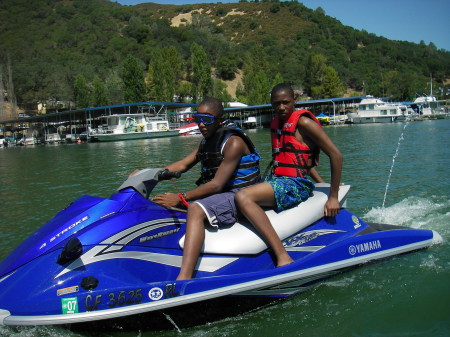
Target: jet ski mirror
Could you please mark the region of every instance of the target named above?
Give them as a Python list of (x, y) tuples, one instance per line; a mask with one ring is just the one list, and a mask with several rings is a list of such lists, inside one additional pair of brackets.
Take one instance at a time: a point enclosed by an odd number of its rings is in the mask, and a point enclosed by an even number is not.
[(179, 178), (182, 174), (179, 172), (174, 172), (166, 170), (159, 168), (148, 168), (139, 171), (128, 178), (118, 189), (118, 192), (127, 188), (132, 188), (138, 192), (146, 198), (148, 198), (150, 194), (159, 181), (164, 180), (168, 180), (174, 178)]
[(71, 237), (65, 245), (61, 253), (58, 258), (57, 263), (61, 265), (74, 260), (78, 258), (78, 257), (82, 255), (83, 249), (82, 245), (79, 239), (75, 237)]

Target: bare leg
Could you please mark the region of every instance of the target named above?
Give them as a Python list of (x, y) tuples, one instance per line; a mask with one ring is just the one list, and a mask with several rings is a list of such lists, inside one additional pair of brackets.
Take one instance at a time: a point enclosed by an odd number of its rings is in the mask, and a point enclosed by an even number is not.
[(266, 214), (260, 206), (274, 206), (275, 202), (273, 190), (270, 184), (265, 182), (260, 184), (249, 187), (241, 190), (236, 194), (235, 198), (237, 206), (244, 215), (262, 236), (273, 251), (277, 260), (277, 267), (279, 267), (293, 262), (293, 261), (286, 251)]
[(185, 238), (183, 255), (181, 269), (177, 278), (177, 280), (184, 280), (191, 279), (205, 238), (205, 232), (204, 221), (206, 216), (202, 208), (198, 204), (192, 203), (189, 207), (188, 212), (186, 233)]

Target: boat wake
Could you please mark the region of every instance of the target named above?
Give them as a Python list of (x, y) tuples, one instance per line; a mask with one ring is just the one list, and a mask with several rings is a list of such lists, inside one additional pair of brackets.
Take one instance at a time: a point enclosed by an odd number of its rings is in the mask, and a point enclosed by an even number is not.
[(427, 227), (438, 231), (445, 235), (449, 232), (447, 224), (450, 222), (450, 200), (442, 197), (431, 197), (427, 198), (415, 196), (411, 196), (402, 200), (399, 202), (388, 207), (375, 207), (369, 210), (363, 217), (366, 221), (375, 222), (390, 223), (415, 228)]

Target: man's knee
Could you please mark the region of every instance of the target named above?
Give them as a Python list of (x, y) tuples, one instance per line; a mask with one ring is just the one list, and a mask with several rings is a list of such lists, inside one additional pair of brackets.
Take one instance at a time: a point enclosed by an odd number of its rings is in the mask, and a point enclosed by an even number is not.
[(194, 202), (195, 203), (191, 203), (188, 208), (188, 219), (195, 220), (193, 219), (200, 220), (204, 220), (206, 217), (206, 215), (203, 209), (199, 204)]
[(245, 204), (245, 202), (249, 200), (249, 196), (246, 190), (244, 189), (240, 190), (235, 194), (235, 202), (239, 207), (239, 205), (241, 206)]

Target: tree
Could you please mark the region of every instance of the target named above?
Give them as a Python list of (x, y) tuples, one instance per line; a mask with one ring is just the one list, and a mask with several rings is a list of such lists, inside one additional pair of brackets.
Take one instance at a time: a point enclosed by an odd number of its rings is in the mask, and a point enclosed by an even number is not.
[(217, 61), (217, 64), (216, 71), (219, 77), (225, 80), (233, 80), (235, 77), (235, 73), (237, 69), (237, 63), (236, 59), (231, 56), (225, 55), (220, 55)]
[(272, 82), (271, 87), (273, 87), (278, 84), (284, 82), (284, 80), (281, 74), (279, 73), (277, 73), (273, 79)]
[(90, 106), (90, 96), (89, 87), (85, 78), (83, 75), (77, 75), (74, 84), (74, 97), (78, 108), (85, 108)]
[(113, 71), (107, 76), (106, 81), (106, 88), (108, 95), (108, 100), (109, 104), (122, 104), (124, 100), (124, 97), (122, 87), (122, 81), (118, 73), (118, 71)]
[(166, 69), (164, 78), (165, 82), (165, 92), (164, 90), (166, 100), (172, 101), (178, 86), (177, 84), (182, 79), (181, 72), (182, 65), (179, 54), (177, 50), (174, 46), (170, 46), (162, 49), (163, 66), (165, 70)]
[(232, 101), (232, 99), (231, 95), (227, 92), (226, 88), (226, 84), (221, 81), (217, 79), (212, 79), (212, 84), (211, 88), (210, 95), (219, 99), (223, 102), (228, 102)]
[(95, 106), (104, 106), (108, 105), (108, 98), (105, 85), (104, 84), (97, 75), (96, 77), (95, 75), (92, 85), (93, 89), (92, 100), (92, 105)]
[(326, 59), (323, 55), (319, 54), (315, 54), (310, 56), (307, 67), (306, 66), (307, 72), (305, 78), (305, 88), (310, 96), (315, 97), (312, 90), (317, 91), (317, 87), (321, 85), (323, 78), (323, 69), (326, 64)]
[(199, 44), (193, 43), (190, 49), (191, 53), (191, 63), (192, 73), (191, 75), (193, 87), (193, 98), (194, 102), (198, 102), (206, 96), (211, 82), (211, 70), (210, 65), (208, 61), (207, 56), (204, 50)]
[(248, 93), (248, 100), (249, 104), (253, 105), (264, 104), (268, 104), (270, 100), (269, 93), (271, 88), (267, 74), (262, 70), (258, 70), (251, 78), (248, 84), (249, 88)]
[(310, 56), (307, 69), (309, 70), (306, 77), (305, 89), (306, 89), (312, 98), (325, 98), (338, 97), (343, 95), (345, 88), (338, 74), (334, 68), (326, 64), (327, 60), (323, 55), (318, 54)]
[(125, 103), (141, 102), (145, 100), (145, 84), (143, 72), (141, 67), (137, 59), (130, 55), (123, 61), (122, 67), (122, 71), (121, 76), (123, 84), (124, 96)]
[(192, 95), (191, 97), (193, 91), (193, 87), (192, 83), (184, 81), (183, 81), (179, 84), (178, 89), (178, 97), (177, 101), (182, 102), (192, 101), (191, 100)]
[(247, 96), (246, 103), (249, 104), (267, 104), (270, 100), (269, 93), (271, 89), (271, 82), (268, 74), (270, 67), (267, 61), (267, 57), (261, 46), (255, 46), (251, 51), (249, 55), (251, 55), (247, 60), (244, 69), (243, 83), (245, 96)]
[(330, 66), (325, 66), (323, 70), (324, 73), (322, 86), (323, 90), (321, 94), (322, 98), (327, 98), (340, 97), (344, 95), (345, 89), (344, 85), (340, 79), (338, 74), (334, 68)]
[(180, 79), (181, 81), (181, 61), (177, 49), (172, 46), (168, 47), (165, 47), (161, 49), (156, 48), (152, 51), (152, 55), (150, 60), (149, 67), (145, 80), (147, 91), (147, 96), (150, 100), (163, 101), (172, 101), (177, 90), (178, 85), (177, 84)]

